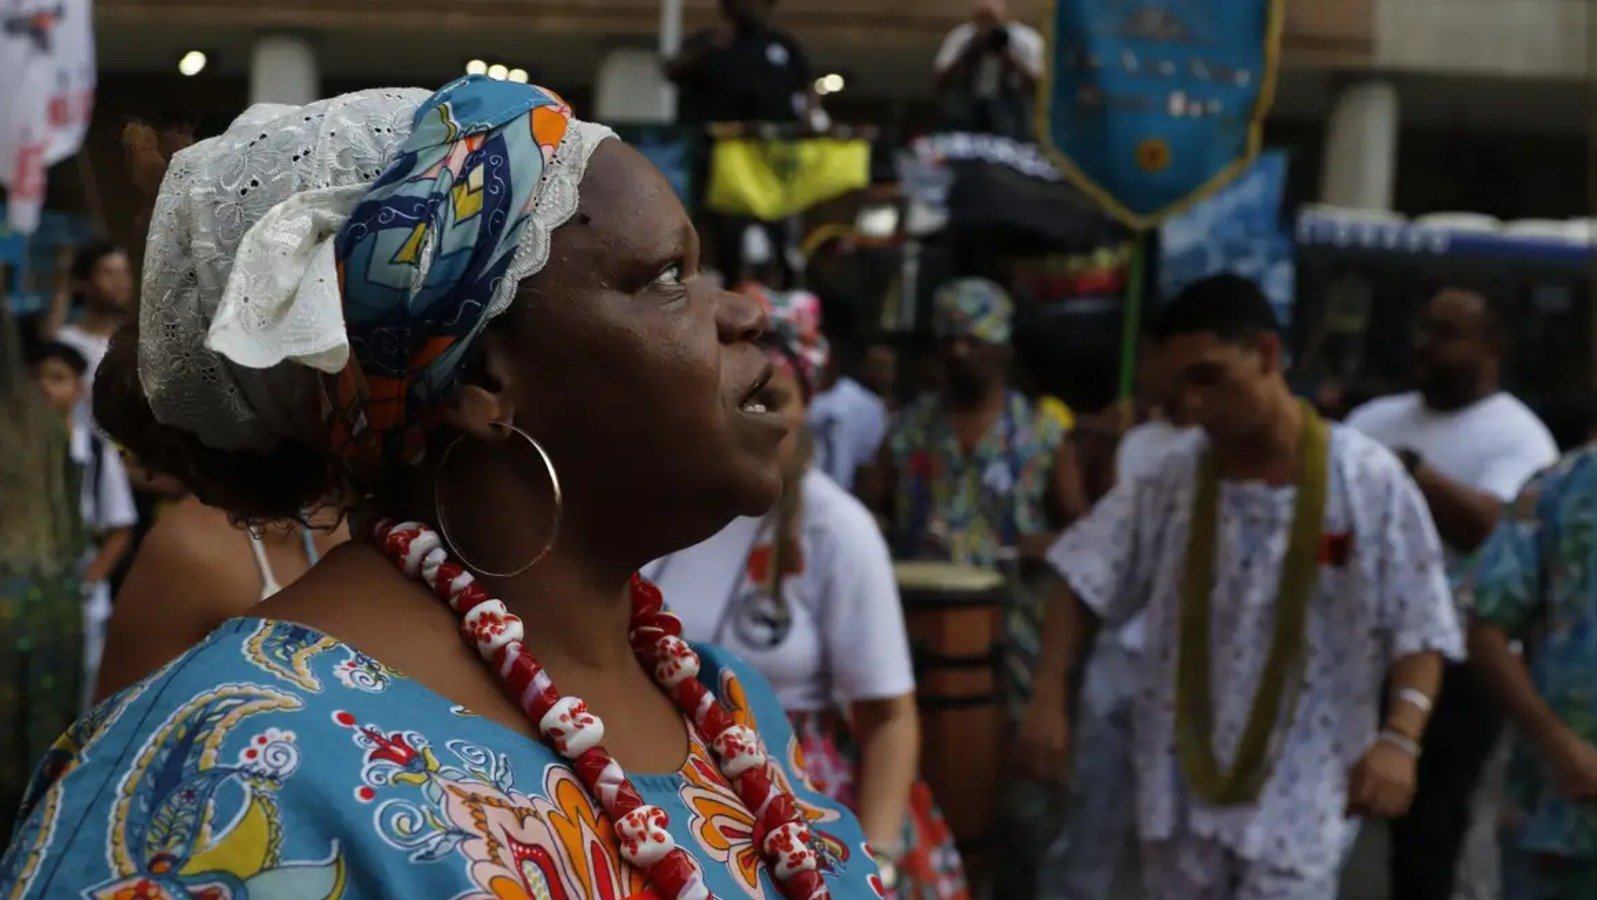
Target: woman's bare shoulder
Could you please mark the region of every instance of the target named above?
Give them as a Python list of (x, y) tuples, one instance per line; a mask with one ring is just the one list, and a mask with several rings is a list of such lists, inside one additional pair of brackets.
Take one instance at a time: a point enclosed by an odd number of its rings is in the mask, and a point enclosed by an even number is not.
[(139, 545), (132, 566), (116, 598), (114, 619), (159, 621), (166, 628), (195, 640), (224, 620), (244, 612), (259, 599), (260, 573), (250, 551), (247, 535), (222, 512), (187, 497), (162, 513)]
[(133, 564), (115, 600), (97, 694), (102, 697), (135, 682), (190, 647), (228, 619), (246, 612), (258, 598), (258, 579), (245, 536), (229, 522), (225, 514), (187, 498), (162, 513), (139, 546)]
[(219, 576), (253, 568), (245, 533), (231, 522), (225, 512), (205, 505), (189, 496), (161, 513), (140, 543), (136, 565), (143, 563), (183, 573), (184, 579), (204, 585)]

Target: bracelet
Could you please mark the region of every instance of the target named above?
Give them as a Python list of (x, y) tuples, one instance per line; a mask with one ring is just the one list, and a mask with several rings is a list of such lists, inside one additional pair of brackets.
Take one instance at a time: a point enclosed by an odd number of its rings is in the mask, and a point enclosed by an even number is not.
[(1421, 754), (1421, 747), (1416, 741), (1392, 729), (1383, 729), (1378, 734), (1377, 741), (1387, 743), (1403, 751), (1413, 757), (1418, 758)]
[(893, 855), (880, 852), (873, 849), (871, 855), (873, 861), (877, 865), (879, 877), (884, 888), (889, 891), (896, 891), (900, 877), (897, 862)]
[(1427, 715), (1433, 711), (1433, 702), (1432, 698), (1420, 690), (1413, 688), (1402, 688), (1395, 692), (1395, 699), (1399, 702), (1404, 702), (1414, 706)]

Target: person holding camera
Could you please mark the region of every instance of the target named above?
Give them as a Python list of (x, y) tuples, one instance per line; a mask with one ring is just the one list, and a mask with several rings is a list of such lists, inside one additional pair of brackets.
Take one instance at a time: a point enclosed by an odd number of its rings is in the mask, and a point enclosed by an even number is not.
[(935, 61), (938, 94), (943, 107), (944, 129), (996, 134), (1024, 141), (1032, 140), (1031, 111), (1036, 86), (1043, 73), (1044, 39), (1036, 29), (1019, 22), (1008, 21), (1005, 0), (976, 0), (970, 20), (955, 27), (945, 39)]

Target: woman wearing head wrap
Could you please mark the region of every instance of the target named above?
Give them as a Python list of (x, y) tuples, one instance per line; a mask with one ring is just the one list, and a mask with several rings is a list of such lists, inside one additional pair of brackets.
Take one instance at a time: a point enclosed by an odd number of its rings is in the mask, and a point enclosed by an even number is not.
[(338, 497), (357, 536), (294, 583), (143, 682), (109, 699), (57, 743), (0, 872), (7, 895), (30, 897), (873, 897), (878, 878), (853, 815), (803, 783), (788, 722), (764, 680), (722, 651), (688, 646), (655, 587), (631, 575), (640, 564), (769, 507), (779, 493), (782, 422), (753, 402), (771, 368), (755, 342), (766, 324), (758, 305), (700, 282), (696, 235), (667, 184), (641, 157), (540, 88), (469, 78), (437, 92), (369, 90), (300, 108), (261, 107), (171, 159), (152, 217), (138, 332), (118, 338), (104, 366), (137, 365), (141, 394), (105, 425), (152, 468), (181, 474), (200, 498), (249, 521), (291, 518), (318, 498)]
[(706, 541), (652, 563), (643, 571), (664, 589), (683, 619), (685, 636), (726, 646), (769, 678), (799, 737), (809, 778), (821, 790), (856, 810), (889, 887), (898, 898), (962, 898), (968, 896), (957, 849), (925, 785), (916, 783), (919, 730), (907, 636), (887, 546), (872, 516), (860, 502), (813, 466), (805, 422), (808, 405), (827, 365), (828, 347), (820, 332), (820, 303), (811, 293), (775, 292), (753, 284), (743, 290), (764, 300), (773, 325), (764, 342), (776, 372), (755, 399), (791, 426), (782, 448), (785, 487), (779, 504), (766, 516), (740, 518)]

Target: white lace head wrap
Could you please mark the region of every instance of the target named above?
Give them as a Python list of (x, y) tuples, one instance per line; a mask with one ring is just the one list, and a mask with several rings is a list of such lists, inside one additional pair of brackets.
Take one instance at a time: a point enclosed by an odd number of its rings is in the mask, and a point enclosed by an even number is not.
[[(434, 94), (418, 89), (369, 90), (297, 107), (262, 105), (248, 110), (219, 135), (174, 155), (151, 217), (140, 312), (139, 375), (156, 420), (193, 433), (208, 447), (267, 451), (290, 439), (315, 447), (328, 438), (319, 372), (361, 392), (380, 377), (427, 384), (426, 401), (452, 384), (453, 368), (486, 321), (507, 308), (518, 283), (545, 265), (552, 231), (571, 216), (587, 158), (609, 130), (576, 121), (559, 97), (536, 87), (465, 78)], [(340, 436), (373, 444), (402, 442), (406, 417), (367, 417), (359, 396), (337, 396), (334, 410), (346, 414)], [(417, 347), (392, 340), (396, 324), (411, 336), (452, 345), (445, 359), (418, 359)], [(496, 188), (514, 180), (517, 191), (481, 191), (485, 173)]]

